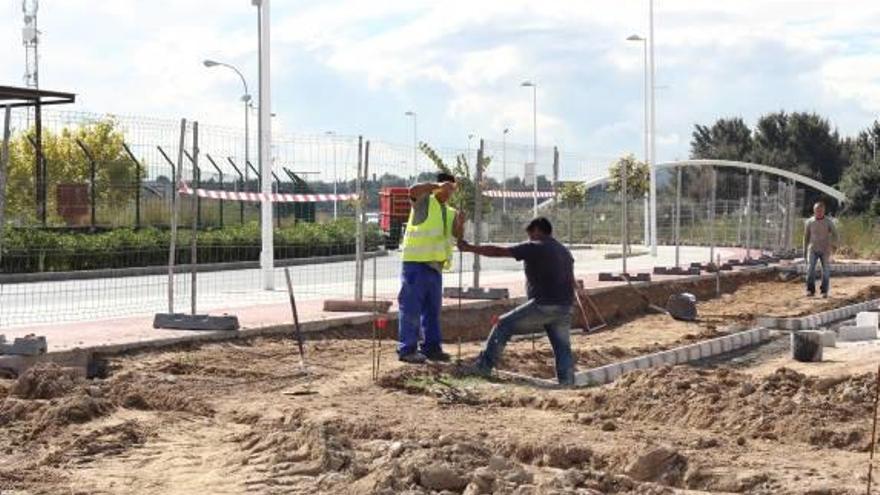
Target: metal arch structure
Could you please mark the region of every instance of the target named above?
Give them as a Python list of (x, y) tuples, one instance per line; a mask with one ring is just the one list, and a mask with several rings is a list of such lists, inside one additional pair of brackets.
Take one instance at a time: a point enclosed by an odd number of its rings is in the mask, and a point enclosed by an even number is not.
[(833, 198), (841, 204), (847, 203), (847, 198), (845, 194), (825, 184), (800, 174), (777, 168), (765, 165), (747, 162), (723, 160), (701, 159), (699, 160), (686, 160), (660, 163), (655, 166), (658, 168), (697, 167), (727, 167), (769, 174), (789, 179), (819, 191)]
[[(673, 169), (679, 167), (725, 167), (776, 175), (796, 182), (819, 191), (838, 201), (841, 205), (845, 204), (848, 200), (845, 194), (823, 183), (797, 173), (765, 165), (747, 162), (725, 160), (697, 159), (658, 163), (656, 167), (660, 169)], [(610, 175), (606, 175), (582, 182), (588, 189), (605, 183), (610, 180)], [(551, 205), (556, 200), (552, 198), (541, 205), (542, 207)]]

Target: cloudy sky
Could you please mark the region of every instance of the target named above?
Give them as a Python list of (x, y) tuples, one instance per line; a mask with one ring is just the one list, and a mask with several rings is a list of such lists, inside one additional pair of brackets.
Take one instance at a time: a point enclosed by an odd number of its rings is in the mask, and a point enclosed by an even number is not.
[[(629, 150), (641, 154), (643, 61), (640, 44), (624, 41), (631, 34), (647, 34), (648, 0), (272, 0), (273, 110), (278, 114), (277, 125), (287, 132), (362, 134), (386, 141), (408, 143), (412, 124), (402, 115), (408, 110), (418, 111), (420, 138), (446, 146), (466, 147), (468, 133), (498, 141), (504, 126), (512, 128), (510, 141), (531, 142), (532, 93), (518, 85), (527, 78), (538, 81), (538, 141), (592, 156), (614, 156)], [(815, 111), (828, 116), (843, 133), (852, 133), (871, 122), (880, 106), (880, 3), (875, 0), (656, 0), (658, 158), (686, 157), (692, 124), (709, 122), (720, 116), (741, 116), (751, 123), (762, 113), (781, 109)], [(201, 60), (213, 57), (239, 66), (256, 89), (256, 11), (247, 0), (41, 0), (41, 87), (76, 92), (78, 109), (173, 118), (186, 117), (230, 126), (240, 123), (240, 82), (232, 72), (202, 67)], [(20, 1), (5, 0), (0, 5), (0, 84), (22, 85), (24, 69)]]

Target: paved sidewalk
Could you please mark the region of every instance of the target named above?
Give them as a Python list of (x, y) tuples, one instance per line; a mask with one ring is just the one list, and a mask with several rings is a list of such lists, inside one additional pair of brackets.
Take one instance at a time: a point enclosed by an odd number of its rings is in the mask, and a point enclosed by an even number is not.
[[(46, 335), (50, 352), (62, 352), (76, 349), (114, 351), (155, 346), (192, 340), (228, 338), (232, 333), (179, 330), (161, 330), (152, 328), (152, 316), (133, 317), (35, 326), (10, 329), (3, 332), (9, 340), (28, 334)], [(242, 334), (255, 334), (271, 331), (279, 331), (293, 322), (289, 303), (272, 302), (211, 310), (212, 315), (233, 314), (238, 316), (242, 329)], [(369, 322), (372, 317), (370, 313), (330, 313), (322, 311), (323, 301), (307, 299), (298, 303), (299, 319), (305, 331), (318, 331), (322, 329)], [(481, 285), (488, 287), (507, 287), (512, 298), (524, 297), (524, 276), (522, 272), (494, 272), (481, 277)], [(625, 282), (598, 282), (598, 270), (610, 270), (616, 262), (619, 268), (619, 260), (609, 263), (596, 263), (601, 266), (584, 266), (576, 273), (588, 289), (597, 289), (619, 285)], [(655, 260), (649, 256), (641, 256), (632, 259), (629, 264), (631, 273), (649, 270)], [(396, 287), (392, 290), (386, 285), (385, 290), (377, 291), (378, 298), (394, 301), (391, 311), (396, 314)], [(718, 249), (722, 259), (741, 258), (744, 253), (741, 249)], [(462, 300), (462, 308), (484, 307), (492, 302)], [(460, 301), (447, 299), (443, 301), (444, 307), (457, 307)], [(655, 281), (685, 278), (673, 276), (652, 276)], [(371, 287), (367, 283), (365, 289), (367, 299), (372, 297)], [(465, 277), (465, 286), (469, 285), (469, 279)]]

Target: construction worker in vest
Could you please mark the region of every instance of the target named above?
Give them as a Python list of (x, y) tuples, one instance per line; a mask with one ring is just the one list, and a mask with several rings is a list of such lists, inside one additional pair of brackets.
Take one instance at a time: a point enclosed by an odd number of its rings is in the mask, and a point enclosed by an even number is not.
[[(442, 272), (451, 268), (454, 238), (459, 239), (463, 236), (464, 216), (446, 204), (457, 187), (454, 176), (441, 172), (437, 177), (437, 183), (425, 183), (412, 186), (409, 191), (412, 206), (402, 245), (402, 257), (403, 263), (399, 296), (399, 333), (398, 356), (401, 361), (409, 363), (423, 363), (427, 360), (438, 361), (449, 361), (450, 355), (442, 351), (442, 339), (439, 321), (442, 301)], [(420, 335), (423, 340), (419, 349)]]

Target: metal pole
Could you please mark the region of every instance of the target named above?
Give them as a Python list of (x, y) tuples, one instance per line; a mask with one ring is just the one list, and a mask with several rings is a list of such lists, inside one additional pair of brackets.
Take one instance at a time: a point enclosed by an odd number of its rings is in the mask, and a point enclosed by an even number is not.
[[(0, 259), (2, 259), (2, 251), (3, 233), (5, 229), (5, 210), (6, 198), (7, 170), (9, 159), (10, 119), (11, 121), (11, 107), (8, 105), (4, 105), (4, 121), (2, 139), (2, 145), (0, 145)], [(3, 268), (0, 268), (1, 273)]]
[(36, 194), (37, 216), (43, 226), (46, 227), (47, 217), (47, 183), (47, 175), (45, 158), (43, 154), (42, 144), (42, 129), (41, 106), (40, 101), (38, 98), (35, 103), (35, 140), (34, 144), (35, 152)]
[[(246, 175), (243, 175), (241, 170), (237, 166), (231, 157), (227, 157), (227, 161), (233, 168), (237, 173), (239, 177), (239, 182), (236, 188), (237, 192), (240, 191), (244, 191), (245, 187), (245, 180)], [(244, 225), (244, 219), (245, 201), (238, 201), (239, 205), (240, 215), (240, 224)], [(247, 171), (247, 167), (245, 167), (245, 174)]]
[(752, 235), (751, 228), (752, 190), (753, 192), (752, 176), (751, 172), (747, 172), (747, 195), (745, 204), (746, 222), (746, 259), (751, 259), (751, 247)]
[(506, 137), (510, 129), (505, 128), (503, 132), (502, 139), (502, 195), (502, 209), (503, 213), (507, 213), (507, 171), (506, 164), (507, 166), (506, 153)]
[(81, 140), (77, 138), (75, 142), (89, 162), (90, 167), (89, 172), (90, 200), (90, 226), (93, 231), (96, 226), (96, 203), (97, 199), (96, 192), (96, 164), (93, 156), (91, 153)]
[[(224, 181), (224, 176), (223, 172), (216, 163), (210, 154), (206, 153), (206, 157), (208, 160), (218, 173), (220, 189), (225, 192)], [(220, 227), (223, 228), (224, 224), (224, 200), (220, 198), (219, 203)]]
[[(200, 221), (198, 213), (200, 212), (199, 201), (194, 201), (191, 206), (194, 214), (192, 220), (190, 247), (191, 252), (190, 256), (191, 278), (191, 315), (197, 314), (197, 242), (198, 228)], [(192, 179), (194, 183), (198, 182), (200, 178), (198, 163), (199, 150), (198, 139), (198, 122), (193, 122), (192, 147), (192, 162), (193, 168)]]
[[(178, 216), (179, 200), (179, 186), (178, 182), (177, 171), (182, 170), (184, 146), (185, 146), (186, 119), (181, 119), (179, 144), (178, 149), (177, 167), (175, 168), (172, 162), (168, 162), (172, 164), (172, 197), (171, 230), (169, 248), (168, 289), (168, 314), (174, 314), (174, 273)], [(161, 147), (159, 147), (160, 152), (168, 159)]]
[(653, 8), (654, 4), (653, 0), (649, 0), (649, 32), (650, 54), (650, 81), (649, 85), (650, 93), (650, 153), (649, 157), (650, 179), (651, 251), (652, 256), (657, 257), (657, 196), (656, 155), (656, 129), (655, 82), (655, 56), (654, 49), (655, 41)]
[(622, 185), (621, 189), (622, 211), (622, 217), (621, 226), (622, 230), (621, 234), (622, 252), (622, 273), (627, 275), (627, 260), (628, 238), (628, 228), (627, 224), (628, 216), (627, 194), (628, 178), (628, 168), (625, 161), (621, 161), (621, 168), (620, 172)]
[(413, 117), (413, 160), (414, 174), (418, 176), (418, 149), (417, 126), (417, 115), (414, 111), (412, 115)]
[(676, 172), (677, 176), (676, 181), (676, 198), (675, 207), (674, 230), (675, 252), (675, 266), (680, 267), (680, 227), (681, 205), (681, 195), (682, 175), (682, 171), (681, 167), (676, 167)]
[(361, 242), (363, 231), (363, 224), (361, 220), (363, 215), (363, 202), (364, 198), (362, 177), (364, 176), (363, 163), (363, 136), (358, 136), (358, 158), (357, 167), (356, 190), (357, 197), (356, 206), (356, 237), (355, 241), (356, 255), (355, 278), (355, 288), (354, 299), (361, 302), (363, 295), (362, 290), (363, 272), (362, 274), (363, 266), (364, 250)]
[(533, 201), (534, 218), (538, 216), (538, 175), (537, 152), (537, 83), (533, 83), (533, 149), (534, 175), (533, 190), (534, 194)]
[(123, 143), (124, 149), (129, 157), (136, 165), (136, 179), (135, 202), (135, 224), (137, 230), (141, 227), (141, 210), (142, 166), (132, 152), (127, 144)]
[(709, 224), (710, 248), (709, 265), (713, 262), (715, 258), (716, 239), (715, 230), (716, 205), (717, 185), (717, 171), (714, 166), (711, 169), (711, 187), (709, 211)]
[(274, 289), (274, 248), (271, 193), (271, 178), (272, 166), (270, 153), (271, 149), (271, 110), (270, 49), (270, 0), (260, 0), (258, 4), (259, 26), (259, 146), (261, 177), (261, 191), (263, 195), (261, 213), (261, 235), (262, 241), (261, 266), (263, 277), (263, 289), (268, 290)]
[(796, 245), (795, 238), (794, 240), (795, 224), (798, 217), (796, 209), (796, 184), (794, 180), (791, 180), (789, 184), (789, 208), (791, 213), (789, 219), (789, 223), (788, 227), (789, 231), (789, 249), (794, 250)]
[[(481, 138), (479, 148), (477, 154), (477, 161), (475, 171), (474, 225), (474, 243), (477, 247), (481, 244), (482, 236), (482, 172), (484, 156), (484, 142)], [(474, 254), (473, 259), (473, 286), (475, 289), (480, 287), (480, 277), (481, 263), (479, 254)]]
[[(644, 88), (643, 92), (644, 108), (644, 159), (646, 164), (650, 164), (649, 151), (649, 107), (648, 103), (649, 93), (648, 86), (649, 82), (648, 73), (648, 42), (646, 38), (643, 40), (644, 60)], [(647, 246), (651, 245), (650, 203), (647, 194), (644, 199), (644, 245)]]
[[(244, 144), (245, 148), (245, 163), (248, 163), (250, 158), (249, 155), (249, 112), (250, 114), (249, 105), (252, 103), (248, 100), (244, 101), (245, 121), (245, 140)], [(248, 172), (246, 167), (245, 172), (244, 183), (247, 183), (247, 178)], [(247, 90), (246, 83), (245, 81), (245, 93), (249, 94)], [(242, 206), (245, 203), (241, 202)], [(244, 83), (243, 76), (242, 78)]]
[(335, 221), (338, 217), (338, 213), (337, 198), (338, 191), (337, 187), (338, 183), (337, 168), (337, 145), (335, 135), (333, 137), (333, 171), (334, 179), (333, 192), (334, 196), (333, 203), (333, 217)]

